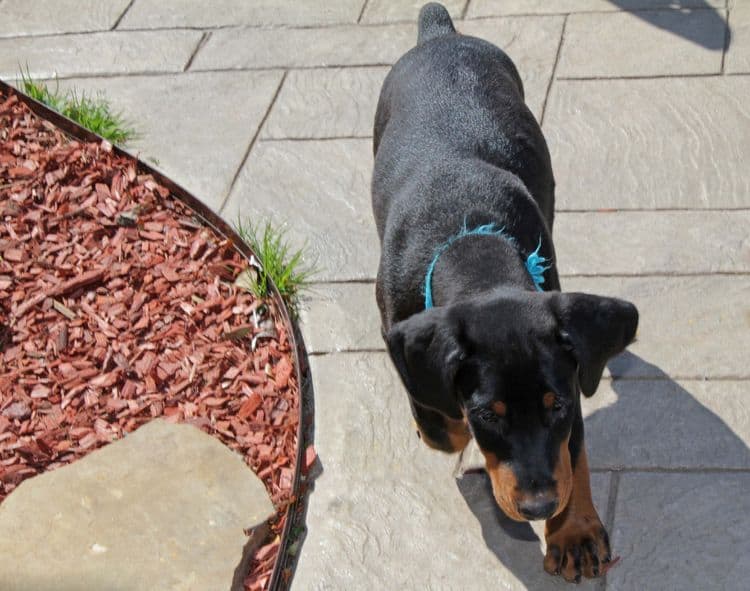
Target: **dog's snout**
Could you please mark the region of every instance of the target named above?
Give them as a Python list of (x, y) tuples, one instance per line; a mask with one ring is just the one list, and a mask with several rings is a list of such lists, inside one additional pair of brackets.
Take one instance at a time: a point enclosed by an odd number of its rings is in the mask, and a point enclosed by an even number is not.
[(555, 492), (548, 492), (526, 496), (518, 502), (518, 512), (525, 518), (531, 520), (545, 519), (553, 515), (558, 505), (558, 500)]

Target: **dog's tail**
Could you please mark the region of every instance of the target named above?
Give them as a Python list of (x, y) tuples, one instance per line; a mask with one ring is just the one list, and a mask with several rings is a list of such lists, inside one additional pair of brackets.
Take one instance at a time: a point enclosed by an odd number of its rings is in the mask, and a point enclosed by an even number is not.
[(455, 28), (448, 12), (442, 4), (432, 2), (423, 6), (419, 13), (418, 22), (418, 36), (417, 45), (421, 45), (428, 41), (447, 34), (456, 33)]

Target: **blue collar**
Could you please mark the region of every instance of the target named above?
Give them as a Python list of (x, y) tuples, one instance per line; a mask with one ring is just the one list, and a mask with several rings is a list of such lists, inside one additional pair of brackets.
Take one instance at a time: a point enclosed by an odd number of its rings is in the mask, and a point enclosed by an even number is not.
[[(469, 235), (485, 235), (501, 237), (518, 249), (517, 241), (511, 236), (505, 233), (505, 227), (495, 229), (494, 223), (479, 226), (472, 230), (468, 230), (465, 223), (458, 234), (452, 236), (444, 243), (438, 247), (426, 272), (424, 284), (425, 310), (434, 307), (432, 295), (432, 278), (438, 258), (456, 241)], [(543, 274), (552, 266), (544, 264), (549, 260), (545, 257), (540, 255), (541, 241), (541, 235), (537, 248), (525, 258), (525, 266), (532, 280), (537, 291), (543, 291), (541, 286), (545, 281)]]

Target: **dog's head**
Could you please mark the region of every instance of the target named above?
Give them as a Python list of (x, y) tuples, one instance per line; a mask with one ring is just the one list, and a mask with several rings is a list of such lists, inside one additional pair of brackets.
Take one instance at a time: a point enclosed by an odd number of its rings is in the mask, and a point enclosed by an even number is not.
[(639, 315), (633, 304), (617, 299), (578, 293), (558, 293), (506, 292), (451, 306), (429, 309), (394, 325), (387, 336), (389, 351), (414, 404), (439, 412), (451, 421), (466, 421), (484, 457), (497, 502), (507, 515), (517, 520), (546, 519), (562, 511), (568, 501), (572, 487), (572, 469), (568, 444), (581, 393), (591, 397), (597, 388), (607, 360), (624, 349), (634, 339)]

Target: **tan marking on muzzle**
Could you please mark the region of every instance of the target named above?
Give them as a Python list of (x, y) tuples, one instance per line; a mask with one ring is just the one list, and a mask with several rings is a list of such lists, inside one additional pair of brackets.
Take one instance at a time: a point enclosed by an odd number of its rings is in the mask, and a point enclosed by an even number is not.
[[(502, 462), (492, 453), (482, 451), (486, 462), (486, 468), (492, 484), (493, 494), (497, 503), (507, 516), (517, 521), (529, 521), (518, 511), (518, 504), (523, 498), (523, 493), (518, 490), (518, 481), (508, 462)], [(556, 465), (553, 473), (556, 483), (555, 489), (558, 502), (558, 506), (553, 516), (559, 514), (565, 507), (570, 499), (573, 482), (569, 448), (569, 436), (561, 444)]]

